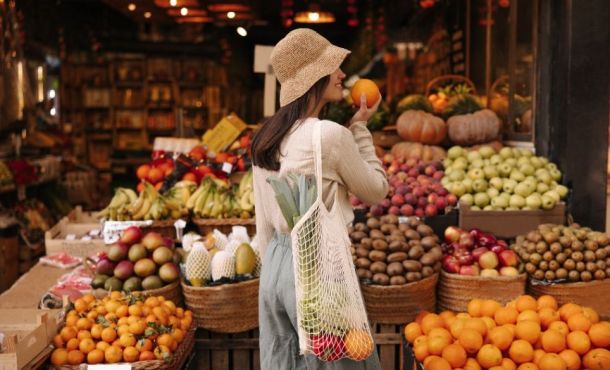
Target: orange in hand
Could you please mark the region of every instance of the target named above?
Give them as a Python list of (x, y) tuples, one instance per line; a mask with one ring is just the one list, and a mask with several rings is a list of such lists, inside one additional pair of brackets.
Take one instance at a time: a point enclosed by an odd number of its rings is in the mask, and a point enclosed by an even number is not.
[(379, 89), (376, 84), (372, 80), (366, 79), (359, 79), (353, 86), (351, 91), (351, 95), (353, 102), (356, 107), (360, 107), (362, 94), (366, 95), (366, 104), (368, 108), (373, 107), (381, 97)]

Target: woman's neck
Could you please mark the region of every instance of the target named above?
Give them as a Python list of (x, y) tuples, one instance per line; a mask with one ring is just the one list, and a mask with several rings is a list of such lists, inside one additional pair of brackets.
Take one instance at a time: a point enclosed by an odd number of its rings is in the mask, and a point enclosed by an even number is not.
[(318, 102), (320, 103), (312, 109), (309, 110), (310, 113), (307, 115), (308, 117), (319, 118), (320, 113), (322, 109), (327, 103), (327, 102), (322, 100), (322, 101)]

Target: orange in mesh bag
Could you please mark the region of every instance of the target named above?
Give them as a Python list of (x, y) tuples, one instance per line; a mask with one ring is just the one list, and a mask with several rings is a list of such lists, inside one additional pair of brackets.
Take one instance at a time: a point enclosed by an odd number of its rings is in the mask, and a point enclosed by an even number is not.
[(347, 231), (346, 224), (338, 208), (339, 201), (335, 199), (333, 210), (328, 210), (322, 200), (322, 173), (320, 122), (314, 128), (313, 139), (315, 170), (315, 177), (290, 174), (285, 178), (270, 177), (268, 181), (275, 191), (277, 202), (291, 230), (299, 342), (301, 354), (312, 354), (324, 361), (334, 361), (344, 358), (348, 358), (359, 361), (366, 359), (372, 354), (374, 346), (363, 300), (349, 248), (351, 244)]

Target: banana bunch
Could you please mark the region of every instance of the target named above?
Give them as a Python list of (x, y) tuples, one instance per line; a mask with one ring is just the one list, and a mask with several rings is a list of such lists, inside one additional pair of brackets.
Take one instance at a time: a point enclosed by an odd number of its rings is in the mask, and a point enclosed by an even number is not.
[(235, 194), (238, 205), (241, 210), (239, 217), (244, 218), (252, 218), (254, 211), (254, 203), (253, 180), (253, 174), (250, 169), (242, 179), (237, 190)]
[(129, 214), (128, 207), (133, 203), (137, 201), (138, 195), (131, 189), (118, 187), (115, 191), (114, 195), (107, 207), (98, 213), (98, 218), (106, 218), (110, 220), (120, 220), (120, 221), (129, 219)]
[(164, 212), (164, 200), (159, 201), (160, 196), (156, 189), (150, 184), (146, 182), (144, 188), (140, 193), (137, 199), (127, 207), (128, 215), (129, 215), (128, 220), (147, 220), (154, 219), (156, 215), (159, 220)]
[(251, 218), (254, 210), (254, 205), (252, 179), (252, 173), (250, 172), (241, 180), (240, 185), (230, 188), (227, 182), (218, 179), (206, 178), (192, 194), (186, 203), (188, 209), (193, 215), (203, 218)]
[(172, 219), (177, 219), (189, 215), (189, 210), (187, 207), (188, 200), (197, 187), (196, 183), (189, 181), (180, 181), (173, 186), (164, 196), (165, 206), (169, 209), (169, 213)]

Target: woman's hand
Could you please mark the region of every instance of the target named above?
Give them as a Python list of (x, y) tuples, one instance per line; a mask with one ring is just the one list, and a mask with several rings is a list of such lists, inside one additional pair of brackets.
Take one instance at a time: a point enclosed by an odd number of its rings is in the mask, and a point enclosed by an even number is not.
[(377, 110), (382, 100), (381, 94), (373, 107), (368, 108), (366, 102), (366, 95), (363, 93), (361, 96), (360, 108), (354, 115), (350, 121), (350, 125), (356, 122), (367, 121), (372, 117)]

